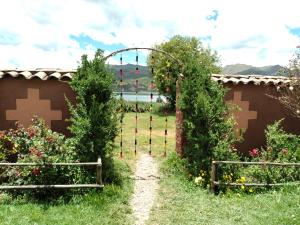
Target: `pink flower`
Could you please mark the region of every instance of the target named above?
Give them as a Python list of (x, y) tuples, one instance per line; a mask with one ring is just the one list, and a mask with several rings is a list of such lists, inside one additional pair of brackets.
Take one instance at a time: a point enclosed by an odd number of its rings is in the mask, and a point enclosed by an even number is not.
[(16, 177), (20, 177), (21, 175), (21, 174), (19, 170), (16, 170), (15, 173)]
[(252, 157), (258, 157), (259, 153), (259, 150), (256, 148), (253, 149), (249, 151), (249, 155)]

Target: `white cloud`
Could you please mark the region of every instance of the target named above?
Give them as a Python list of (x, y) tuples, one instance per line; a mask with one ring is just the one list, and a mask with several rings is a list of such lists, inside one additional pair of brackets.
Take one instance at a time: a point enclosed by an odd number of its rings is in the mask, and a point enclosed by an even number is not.
[[(203, 1), (191, 0), (180, 1), (162, 0), (143, 1), (137, 0), (64, 0), (39, 1), (16, 0), (0, 2), (1, 11), (0, 18), (0, 67), (20, 67), (24, 68), (35, 67), (76, 68), (82, 54), (93, 54), (95, 47), (87, 45), (83, 50), (78, 43), (70, 38), (70, 34), (76, 36), (83, 34), (107, 45), (120, 44), (130, 47), (149, 47), (156, 43), (163, 41), (176, 34), (189, 35), (200, 37), (211, 36), (211, 41), (206, 41), (210, 46), (218, 51), (221, 57), (223, 65), (237, 63), (244, 63), (256, 65), (286, 64), (299, 42), (299, 38), (289, 33), (288, 27), (292, 28), (300, 26), (299, 7), (297, 1), (290, 0), (274, 2), (254, 0), (250, 1), (224, 0)], [(17, 41), (5, 44), (1, 42), (1, 36), (5, 38), (8, 33), (17, 35)], [(218, 17), (216, 21), (208, 21), (206, 16), (211, 15), (213, 10), (218, 10)], [(113, 58), (111, 63), (118, 63)]]

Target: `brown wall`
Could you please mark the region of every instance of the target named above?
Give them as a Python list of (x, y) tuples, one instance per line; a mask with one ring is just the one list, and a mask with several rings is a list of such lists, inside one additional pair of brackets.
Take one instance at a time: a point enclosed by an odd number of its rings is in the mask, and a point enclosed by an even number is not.
[[(67, 82), (63, 82), (56, 80), (51, 80), (43, 81), (39, 79), (34, 79), (28, 80), (21, 78), (13, 78), (9, 77), (0, 79), (0, 130), (6, 130), (15, 127), (16, 117), (27, 125), (30, 119), (33, 115), (40, 114), (54, 131), (69, 135), (67, 128), (68, 124), (65, 120), (69, 117), (68, 109), (65, 100), (65, 96), (73, 102), (75, 102), (75, 95), (69, 86)], [(224, 85), (230, 89), (225, 96), (225, 101), (238, 104), (243, 111), (234, 113), (239, 123), (239, 128), (245, 129), (244, 138), (244, 142), (236, 145), (239, 151), (246, 153), (253, 148), (260, 147), (265, 145), (265, 138), (264, 131), (267, 125), (272, 123), (278, 119), (285, 118), (283, 125), (286, 130), (293, 133), (300, 134), (299, 119), (291, 117), (278, 101), (267, 96), (268, 93), (276, 93), (274, 86), (268, 86), (249, 84), (241, 84), (237, 85), (231, 84)]]
[[(65, 120), (69, 118), (69, 114), (65, 99), (65, 96), (73, 102), (75, 102), (75, 95), (69, 86), (68, 83), (56, 80), (51, 80), (43, 81), (39, 79), (34, 79), (28, 80), (21, 78), (9, 78), (0, 79), (0, 130), (6, 130), (10, 128), (14, 128), (18, 117), (25, 125), (29, 124), (28, 117), (31, 117), (37, 114), (41, 114), (37, 116), (45, 117), (49, 126), (55, 131), (69, 135), (68, 131), (66, 128), (68, 124)], [(28, 100), (29, 97), (32, 100)]]
[[(231, 102), (235, 103), (241, 107), (243, 112), (239, 113), (235, 113), (240, 126), (242, 123), (243, 127), (238, 128), (246, 128), (244, 135), (244, 142), (239, 144), (236, 146), (239, 151), (246, 153), (253, 148), (260, 147), (265, 145), (265, 136), (264, 131), (267, 125), (273, 123), (273, 122), (282, 118), (285, 118), (283, 125), (285, 130), (293, 133), (300, 134), (300, 120), (291, 116), (290, 115), (287, 110), (285, 110), (278, 100), (271, 98), (266, 94), (276, 94), (276, 86), (268, 86), (249, 84), (241, 84), (237, 85), (231, 84), (227, 84), (226, 87), (230, 89), (225, 96), (225, 100)], [(240, 93), (242, 104), (238, 99)], [(235, 99), (233, 102), (234, 96), (235, 92)], [(247, 120), (247, 117), (252, 119)]]

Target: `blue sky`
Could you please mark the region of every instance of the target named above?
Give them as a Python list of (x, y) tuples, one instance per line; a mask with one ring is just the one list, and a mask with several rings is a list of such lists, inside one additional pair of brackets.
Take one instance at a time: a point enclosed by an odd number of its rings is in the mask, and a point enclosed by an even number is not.
[[(202, 1), (194, 0), (177, 1), (167, 0), (122, 0), (41, 0), (35, 1), (21, 0), (1, 1), (0, 28), (0, 68), (76, 68), (82, 54), (88, 54), (91, 58), (97, 48), (101, 48), (108, 54), (121, 48), (134, 47), (149, 47), (167, 40), (177, 34), (197, 37), (203, 42), (204, 46), (208, 46), (217, 51), (222, 65), (241, 63), (259, 66), (277, 64), (286, 65), (300, 42), (300, 23), (299, 8), (300, 4), (297, 0), (271, 1), (254, 0), (250, 1), (228, 0), (206, 0)], [(125, 61), (132, 64), (135, 52), (122, 54)], [(145, 61), (146, 52), (139, 52), (141, 61)], [(118, 63), (118, 57), (110, 59), (110, 63)]]

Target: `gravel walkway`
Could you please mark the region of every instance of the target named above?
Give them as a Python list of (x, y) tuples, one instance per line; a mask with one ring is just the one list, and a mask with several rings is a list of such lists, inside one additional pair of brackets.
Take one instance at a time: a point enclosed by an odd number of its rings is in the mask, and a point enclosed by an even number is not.
[(158, 167), (152, 156), (150, 156), (147, 154), (142, 154), (137, 162), (135, 176), (135, 184), (133, 197), (131, 201), (131, 204), (136, 221), (134, 225), (142, 225), (146, 222), (149, 217), (149, 214), (154, 202), (158, 188), (158, 181), (159, 177)]

